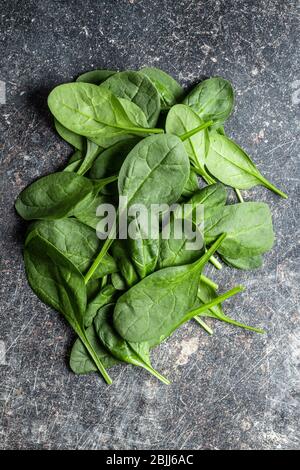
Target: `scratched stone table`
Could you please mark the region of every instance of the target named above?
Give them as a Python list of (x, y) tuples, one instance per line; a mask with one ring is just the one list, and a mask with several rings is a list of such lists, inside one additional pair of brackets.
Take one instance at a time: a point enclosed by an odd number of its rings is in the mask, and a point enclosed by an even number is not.
[[(296, 1), (272, 0), (216, 0), (212, 1), (180, 0), (130, 0), (100, 1), (2, 0), (0, 16), (0, 58), (1, 244), (0, 397), (1, 402), (0, 449), (299, 449), (299, 317), (297, 311), (299, 299), (299, 253), (296, 235), (299, 217), (299, 152), (298, 148), (300, 88), (299, 61), (299, 14), (296, 10)], [(225, 129), (252, 155), (260, 170), (277, 185), (289, 193), (289, 200), (284, 200), (260, 187), (245, 193), (246, 200), (264, 200), (270, 204), (274, 219), (276, 242), (274, 248), (265, 258), (264, 268), (254, 272), (241, 272), (227, 268), (219, 272), (209, 269), (223, 291), (237, 283), (244, 283), (248, 291), (227, 303), (226, 310), (238, 319), (266, 328), (268, 335), (260, 336), (212, 322), (214, 337), (207, 337), (192, 321), (153, 353), (154, 364), (173, 381), (171, 386), (164, 386), (140, 369), (119, 366), (111, 371), (115, 383), (108, 388), (96, 374), (77, 378), (68, 368), (68, 356), (74, 336), (61, 317), (40, 302), (27, 285), (22, 262), (22, 242), (26, 225), (14, 213), (13, 203), (18, 193), (36, 178), (63, 167), (71, 150), (54, 134), (46, 104), (47, 95), (56, 84), (73, 79), (77, 74), (95, 67), (118, 69), (135, 69), (145, 65), (162, 67), (188, 87), (205, 76), (221, 75), (232, 81), (236, 91), (236, 108)]]

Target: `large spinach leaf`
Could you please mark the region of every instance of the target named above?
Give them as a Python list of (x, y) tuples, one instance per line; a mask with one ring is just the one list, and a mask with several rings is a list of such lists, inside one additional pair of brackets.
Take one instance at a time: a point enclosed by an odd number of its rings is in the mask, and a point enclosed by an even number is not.
[[(30, 228), (29, 236), (34, 232), (38, 234), (54, 246), (67, 258), (75, 265), (80, 272), (84, 275), (88, 269), (92, 261), (98, 253), (102, 243), (98, 238), (95, 231), (91, 228), (77, 220), (73, 218), (68, 218), (48, 221), (48, 220), (39, 221), (32, 224)], [(94, 273), (93, 278), (100, 278), (106, 275), (119, 271), (116, 262), (107, 252), (102, 262)]]
[(57, 172), (43, 177), (33, 183), (23, 190), (16, 200), (15, 207), (20, 216), (27, 220), (38, 219), (56, 219), (71, 216), (86, 209), (93, 202), (101, 188), (117, 178), (111, 178), (95, 181), (89, 179), (71, 172)]
[(222, 235), (200, 259), (194, 263), (186, 265), (162, 269), (150, 275), (131, 288), (118, 299), (114, 312), (114, 325), (119, 334), (126, 340), (134, 342), (142, 342), (168, 336), (174, 327), (184, 314), (192, 308), (196, 300), (197, 294), (199, 277), (204, 266), (211, 256), (217, 249), (224, 239), (226, 235)]
[(123, 339), (116, 331), (113, 326), (113, 320), (114, 304), (104, 306), (100, 309), (94, 321), (95, 330), (101, 341), (106, 348), (116, 359), (141, 367), (145, 369), (164, 383), (169, 385), (169, 381), (155, 370), (151, 365), (149, 353), (150, 351), (150, 347), (148, 343), (131, 343)]

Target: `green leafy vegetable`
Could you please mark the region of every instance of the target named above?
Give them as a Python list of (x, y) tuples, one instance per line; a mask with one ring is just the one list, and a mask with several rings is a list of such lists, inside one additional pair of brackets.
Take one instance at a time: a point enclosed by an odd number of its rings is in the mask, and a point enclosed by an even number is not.
[[(166, 132), (181, 136), (204, 124), (204, 122), (192, 109), (187, 106), (182, 104), (179, 104), (172, 107), (168, 114), (166, 122)], [(184, 141), (184, 145), (188, 155), (195, 169), (205, 180), (209, 184), (214, 183), (214, 179), (209, 175), (205, 169), (205, 161), (208, 149), (209, 140), (208, 139), (208, 133), (207, 129), (203, 129)]]
[(169, 381), (155, 370), (151, 365), (149, 354), (150, 346), (146, 343), (131, 343), (123, 339), (115, 330), (112, 323), (113, 318), (114, 304), (104, 306), (100, 309), (94, 321), (95, 330), (101, 341), (106, 348), (113, 356), (119, 360), (141, 367), (145, 369), (164, 383), (169, 385)]
[[(70, 367), (73, 372), (77, 374), (81, 375), (97, 371), (95, 364), (88, 353), (86, 348), (80, 338), (77, 338), (72, 348), (70, 356)], [(103, 347), (96, 333), (93, 325), (92, 325), (84, 331), (87, 339), (93, 348), (95, 352), (100, 359), (105, 369), (108, 369), (119, 362), (116, 358), (109, 353), (106, 348)]]
[(107, 70), (93, 70), (91, 71), (90, 71), (80, 75), (76, 80), (76, 82), (81, 82), (93, 84), (98, 85), (116, 73), (115, 71)]
[(177, 324), (185, 313), (191, 309), (196, 301), (199, 277), (204, 266), (211, 256), (217, 249), (224, 239), (226, 235), (222, 235), (204, 255), (197, 261), (191, 264), (180, 266), (167, 268), (157, 271), (141, 281), (130, 289), (118, 299), (114, 312), (114, 325), (118, 333), (125, 339), (132, 342), (143, 342), (157, 338), (158, 342), (162, 338), (167, 337)]
[(84, 316), (86, 308), (86, 288), (83, 276), (77, 268), (61, 253), (52, 245), (37, 234), (36, 236), (28, 237), (24, 253), (25, 265), (29, 283), (34, 291), (43, 302), (51, 306), (64, 315), (64, 316), (81, 340), (100, 373), (102, 374), (107, 383), (111, 383), (111, 379), (96, 352), (86, 336), (84, 328)]
[(234, 94), (230, 82), (220, 77), (213, 77), (202, 82), (192, 89), (192, 90), (183, 101), (184, 104), (192, 108), (199, 117), (204, 121), (212, 120), (219, 125), (223, 123), (228, 118), (232, 111), (234, 102)]
[(161, 106), (162, 110), (166, 110), (182, 100), (184, 94), (184, 90), (176, 80), (165, 72), (159, 69), (152, 67), (145, 67), (140, 70), (140, 73), (148, 77), (156, 88), (159, 94), (161, 102)]
[(257, 185), (262, 185), (274, 192), (285, 198), (288, 197), (282, 192), (264, 178), (253, 163), (248, 155), (235, 143), (227, 137), (216, 132), (211, 132), (209, 139), (210, 142), (208, 154), (206, 160), (206, 165), (208, 169), (217, 179), (223, 183), (238, 189), (249, 189)]
[(160, 129), (150, 129), (143, 111), (135, 104), (127, 100), (119, 99), (108, 90), (92, 84), (80, 83), (71, 83), (58, 86), (51, 92), (48, 98), (48, 104), (52, 113), (59, 122), (72, 131), (83, 136), (87, 137), (102, 147), (106, 148), (121, 140), (127, 139), (131, 135), (139, 135), (144, 136), (151, 133), (159, 133), (164, 132)]
[(103, 82), (100, 86), (101, 89), (104, 88), (109, 90), (116, 96), (130, 101), (136, 104), (143, 112), (146, 117), (149, 127), (153, 127), (156, 125), (160, 111), (160, 98), (155, 86), (152, 83), (146, 76), (137, 72), (129, 71), (116, 73)]
[(57, 219), (74, 215), (75, 213), (84, 210), (91, 204), (99, 191), (103, 186), (116, 178), (92, 181), (82, 176), (69, 172), (57, 172), (41, 178), (30, 185), (19, 195), (15, 204), (16, 209), (20, 216), (26, 220), (39, 219)]

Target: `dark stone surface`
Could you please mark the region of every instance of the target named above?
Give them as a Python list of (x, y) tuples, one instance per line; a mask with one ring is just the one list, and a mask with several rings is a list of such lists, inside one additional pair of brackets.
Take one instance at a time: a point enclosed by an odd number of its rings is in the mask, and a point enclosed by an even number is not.
[[(0, 447), (12, 449), (166, 449), (295, 449), (299, 446), (299, 318), (297, 311), (299, 296), (299, 253), (296, 236), (299, 214), (298, 197), (299, 157), (296, 146), (299, 132), (300, 79), (297, 52), (299, 48), (299, 14), (296, 10), (296, 1), (270, 0), (228, 0), (200, 1), (192, 0), (110, 1), (2, 0), (0, 16), (0, 79), (7, 84), (7, 103), (0, 105), (1, 191), (1, 305), (0, 348), (1, 402)], [(154, 353), (154, 364), (174, 382), (167, 388), (142, 371), (131, 367), (117, 367), (111, 372), (115, 383), (108, 388), (96, 375), (76, 378), (67, 367), (67, 355), (74, 336), (60, 316), (42, 304), (31, 291), (25, 278), (21, 253), (24, 225), (13, 211), (15, 196), (31, 181), (58, 168), (65, 162), (70, 150), (53, 132), (45, 98), (52, 87), (94, 67), (126, 69), (145, 65), (158, 66), (172, 74), (187, 86), (204, 76), (221, 75), (232, 81), (236, 91), (236, 108), (226, 130), (249, 151), (263, 173), (290, 195), (286, 202), (261, 187), (247, 192), (246, 199), (267, 201), (271, 206), (276, 234), (276, 246), (265, 258), (264, 268), (255, 272), (240, 272), (227, 268), (217, 273), (210, 269), (223, 290), (241, 282), (247, 286), (247, 292), (227, 304), (227, 311), (237, 318), (267, 329), (267, 336), (255, 335), (220, 324), (213, 324), (215, 335), (209, 338), (191, 322)]]

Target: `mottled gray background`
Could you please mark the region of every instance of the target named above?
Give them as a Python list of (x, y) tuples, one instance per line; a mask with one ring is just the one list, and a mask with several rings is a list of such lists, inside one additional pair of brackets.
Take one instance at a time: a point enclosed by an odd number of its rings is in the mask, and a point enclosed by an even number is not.
[[(211, 1), (181, 0), (64, 0), (1, 0), (0, 23), (0, 80), (6, 83), (6, 105), (0, 94), (1, 208), (1, 282), (0, 356), (1, 394), (0, 447), (10, 449), (291, 449), (299, 448), (299, 317), (297, 311), (299, 296), (299, 252), (296, 238), (299, 218), (298, 155), (300, 84), (299, 57), (299, 11), (295, 0), (215, 0)], [(247, 286), (247, 292), (227, 303), (227, 311), (237, 318), (267, 329), (267, 336), (254, 335), (222, 324), (212, 323), (215, 334), (209, 338), (191, 321), (153, 354), (154, 364), (174, 382), (170, 387), (164, 386), (141, 370), (130, 367), (117, 367), (111, 372), (115, 383), (108, 388), (97, 375), (77, 377), (68, 369), (67, 360), (73, 335), (60, 316), (42, 304), (28, 287), (24, 273), (21, 250), (25, 224), (15, 215), (13, 204), (18, 193), (34, 179), (62, 167), (71, 151), (53, 132), (45, 98), (52, 87), (94, 67), (125, 69), (134, 69), (145, 65), (161, 67), (188, 86), (205, 76), (221, 75), (232, 81), (236, 92), (236, 108), (226, 130), (249, 151), (262, 173), (289, 194), (289, 200), (283, 200), (262, 188), (249, 191), (245, 199), (268, 201), (272, 209), (276, 234), (275, 248), (266, 256), (264, 268), (254, 272), (240, 272), (227, 268), (220, 272), (211, 271), (224, 290), (242, 282)]]

